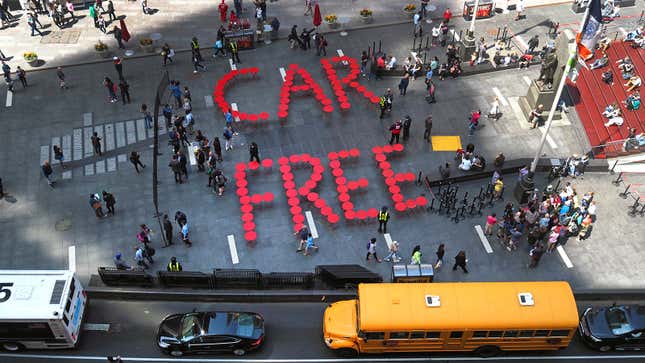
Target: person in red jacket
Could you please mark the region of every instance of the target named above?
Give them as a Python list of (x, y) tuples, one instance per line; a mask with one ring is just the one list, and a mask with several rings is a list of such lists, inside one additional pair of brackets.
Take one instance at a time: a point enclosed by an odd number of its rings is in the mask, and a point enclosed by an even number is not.
[(225, 23), (227, 21), (228, 7), (224, 0), (222, 0), (218, 7), (219, 12), (220, 14), (220, 18), (221, 22)]
[(395, 140), (398, 145), (400, 135), (403, 125), (401, 120), (397, 120), (394, 124), (391, 125), (389, 129), (391, 132), (391, 138), (389, 142), (390, 146)]
[(446, 24), (449, 23), (450, 20), (452, 16), (452, 14), (449, 8), (447, 8), (443, 14), (443, 17), (444, 21)]

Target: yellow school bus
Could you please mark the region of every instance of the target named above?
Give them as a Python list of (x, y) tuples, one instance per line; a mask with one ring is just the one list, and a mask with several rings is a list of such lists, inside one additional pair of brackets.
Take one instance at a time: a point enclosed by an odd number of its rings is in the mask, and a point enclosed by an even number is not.
[(551, 350), (562, 349), (568, 346), (578, 326), (578, 313), (572, 290), (566, 281), (548, 282), (485, 282), (463, 283), (397, 283), (359, 284), (357, 299), (336, 302), (326, 308), (323, 320), (323, 334), (325, 345), (343, 356), (354, 356), (365, 353), (472, 351), (482, 356), (494, 356), (501, 351), (522, 350)]

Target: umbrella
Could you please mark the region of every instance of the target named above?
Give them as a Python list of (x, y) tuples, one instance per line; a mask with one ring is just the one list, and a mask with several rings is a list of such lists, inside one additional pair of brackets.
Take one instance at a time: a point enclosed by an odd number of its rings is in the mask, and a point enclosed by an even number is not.
[(322, 24), (322, 19), (320, 9), (318, 3), (315, 4), (313, 19), (313, 25), (316, 27), (320, 26), (321, 22)]
[(122, 33), (122, 37), (123, 41), (127, 42), (131, 37), (130, 33), (128, 31), (125, 23), (123, 19), (120, 19), (120, 24)]

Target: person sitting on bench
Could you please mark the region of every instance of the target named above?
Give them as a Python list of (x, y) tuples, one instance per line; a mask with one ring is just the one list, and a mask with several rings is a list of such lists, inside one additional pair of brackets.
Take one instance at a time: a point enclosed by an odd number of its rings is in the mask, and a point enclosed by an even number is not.
[(608, 57), (606, 54), (601, 57), (601, 58), (595, 60), (590, 67), (591, 70), (603, 67), (607, 65), (608, 61)]
[(468, 171), (471, 170), (472, 166), (472, 161), (470, 160), (470, 156), (464, 156), (460, 165), (459, 164), (459, 169), (464, 171)]
[(641, 78), (637, 75), (630, 77), (627, 83), (624, 84), (625, 87), (628, 87), (626, 92), (630, 92), (641, 85)]
[(471, 170), (478, 171), (480, 171), (484, 169), (486, 165), (486, 162), (484, 158), (478, 155), (476, 155), (473, 159), (471, 167)]
[(607, 105), (602, 115), (608, 118), (610, 118), (615, 117), (620, 115), (620, 109), (618, 105), (619, 104), (614, 103), (614, 104)]
[(626, 100), (624, 102), (628, 110), (638, 110), (640, 107), (641, 102), (640, 95), (638, 91), (637, 91), (632, 94), (628, 96)]
[(645, 31), (644, 28), (644, 26), (640, 26), (635, 29), (635, 30), (628, 32), (623, 41), (627, 42), (634, 41), (637, 37), (642, 36)]
[(606, 70), (608, 71), (603, 72), (601, 78), (604, 83), (611, 85), (613, 84), (613, 74), (611, 70)]

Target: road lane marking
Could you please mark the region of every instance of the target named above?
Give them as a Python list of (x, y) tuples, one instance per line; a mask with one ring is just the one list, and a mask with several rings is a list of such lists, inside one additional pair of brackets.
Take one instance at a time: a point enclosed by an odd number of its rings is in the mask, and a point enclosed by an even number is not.
[(7, 90), (6, 103), (6, 107), (10, 107), (12, 106), (13, 96), (13, 92), (9, 90)]
[(239, 258), (237, 252), (234, 236), (235, 235), (228, 235), (227, 238), (228, 239), (228, 243), (231, 255), (232, 263), (234, 264), (238, 264), (239, 262)]
[(313, 216), (311, 211), (306, 211), (305, 214), (309, 228), (310, 232), (311, 233), (313, 238), (316, 239), (319, 237), (316, 226), (314, 221)]
[(128, 120), (130, 121), (126, 121), (126, 134), (127, 144), (132, 144), (137, 142), (136, 135), (136, 128), (135, 121), (133, 120)]
[[(557, 142), (556, 144), (554, 140), (549, 133), (548, 135), (547, 133), (546, 140), (551, 148), (553, 149), (557, 149), (558, 147)], [(544, 127), (539, 127), (540, 132), (543, 134), (546, 132), (546, 128), (543, 126)]]
[(76, 254), (75, 245), (74, 247), (73, 245), (68, 247), (68, 270), (74, 272), (76, 272)]
[(283, 83), (284, 82), (286, 78), (286, 72), (284, 68), (285, 67), (280, 67), (279, 70)]
[(503, 96), (501, 92), (497, 87), (493, 87), (492, 89), (495, 94), (499, 99), (499, 100), (503, 106), (508, 106), (509, 104), (505, 97)]
[(147, 137), (146, 130), (146, 123), (145, 119), (137, 119), (136, 121), (136, 125), (138, 141), (145, 141)]
[(109, 331), (110, 324), (94, 323), (86, 323), (82, 325), (83, 330), (86, 331), (102, 331), (106, 332)]
[(75, 129), (73, 129), (73, 160), (78, 161), (76, 160), (81, 160), (83, 157), (83, 130), (79, 128)]
[(235, 63), (234, 63), (232, 58), (229, 58), (229, 63), (231, 70), (237, 70), (237, 67)]
[[(239, 111), (238, 107), (236, 103), (232, 102), (230, 105), (232, 111), (238, 112)], [(240, 120), (239, 116), (234, 116), (234, 120), (237, 122), (240, 122)]]
[[(345, 56), (343, 51), (341, 50), (343, 49), (337, 49), (337, 53), (339, 57), (343, 57)], [(348, 65), (348, 61), (342, 61), (343, 66), (344, 65)]]
[(529, 77), (525, 76), (523, 76), (523, 79), (526, 84), (530, 86), (532, 82), (531, 81)]
[(393, 244), (393, 241), (390, 234), (389, 233), (385, 233), (384, 236), (386, 243), (388, 247), (388, 249), (390, 249), (392, 244)]
[(565, 264), (567, 268), (573, 268), (573, 264), (564, 250), (563, 245), (562, 247), (561, 245), (557, 247), (557, 250), (561, 258)]
[(92, 138), (93, 134), (93, 129), (90, 125), (90, 127), (84, 127), (83, 129), (84, 145), (84, 157), (90, 157), (94, 155), (94, 150), (91, 138)]
[(489, 242), (480, 225), (475, 225), (475, 230), (479, 237), (487, 253), (489, 254), (493, 253), (493, 250)]

